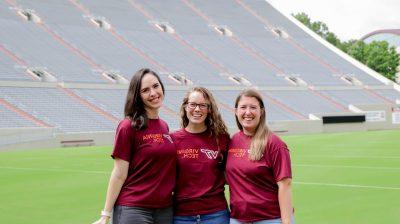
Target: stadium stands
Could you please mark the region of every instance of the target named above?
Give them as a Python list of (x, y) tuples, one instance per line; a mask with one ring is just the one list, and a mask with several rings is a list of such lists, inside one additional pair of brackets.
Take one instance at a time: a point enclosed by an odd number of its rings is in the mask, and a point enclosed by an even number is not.
[(0, 109), (2, 117), (0, 120), (0, 128), (19, 127), (37, 127), (37, 125), (31, 121), (21, 116), (19, 116), (16, 113), (5, 106), (1, 104), (0, 105)]
[(30, 114), (36, 118), (55, 128), (60, 132), (79, 132), (102, 131), (111, 130), (116, 127), (114, 126), (118, 119), (105, 116), (101, 116), (101, 112), (88, 103), (76, 101), (73, 95), (56, 88), (38, 88), (2, 87), (0, 90), (0, 94), (5, 98), (3, 99), (20, 109)]
[(193, 85), (201, 85), (210, 88), (216, 97), (223, 117), (231, 128), (235, 127), (233, 109), (234, 99), (241, 89), (248, 87), (258, 88), (265, 97), (268, 120), (274, 122), (285, 121), (309, 121), (314, 114), (353, 113), (347, 109), (349, 105), (395, 105), (400, 99), (399, 91), (377, 79), (372, 75), (329, 49), (287, 18), (265, 1), (257, 0), (217, 0), (213, 1), (191, 0), (156, 0), (152, 1), (138, 0), (109, 1), (89, 0), (51, 1), (29, 0), (9, 0), (0, 2), (0, 94), (1, 128), (30, 127), (52, 127), (56, 133), (114, 131), (118, 120), (123, 118), (123, 108), (128, 82), (136, 70), (142, 67), (149, 67), (159, 72), (166, 85), (166, 99), (160, 115), (175, 129), (179, 127), (179, 107), (186, 90)]

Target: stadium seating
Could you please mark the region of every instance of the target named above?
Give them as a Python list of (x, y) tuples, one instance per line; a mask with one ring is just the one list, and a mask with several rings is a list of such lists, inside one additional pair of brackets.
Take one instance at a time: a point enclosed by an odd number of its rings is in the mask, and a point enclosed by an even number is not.
[(129, 80), (139, 68), (150, 67), (159, 73), (166, 86), (166, 96), (161, 115), (169, 124), (171, 129), (179, 128), (179, 108), (185, 93), (192, 85), (201, 85), (211, 89), (217, 100), (222, 115), (229, 127), (236, 127), (233, 110), (235, 98), (242, 89), (249, 87), (259, 88), (265, 98), (268, 121), (301, 121), (310, 119), (310, 114), (325, 114), (349, 112), (348, 104), (396, 104), (400, 99), (400, 93), (396, 90), (334, 52), (308, 34), (265, 1), (255, 0), (243, 1), (217, 0), (213, 1), (191, 0), (135, 0), (113, 1), (83, 0), (59, 1), (20, 0), (0, 2), (0, 128), (29, 127), (45, 126), (54, 128), (57, 133), (114, 131), (119, 120), (123, 118), (123, 109)]
[(0, 104), (0, 110), (2, 117), (0, 120), (0, 128), (19, 127), (36, 127), (36, 124), (27, 119), (22, 116), (19, 116), (13, 111), (3, 105)]

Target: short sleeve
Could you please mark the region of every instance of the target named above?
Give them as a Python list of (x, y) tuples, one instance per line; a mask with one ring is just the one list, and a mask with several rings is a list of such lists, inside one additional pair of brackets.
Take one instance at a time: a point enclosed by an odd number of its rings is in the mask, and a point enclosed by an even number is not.
[(123, 120), (118, 126), (115, 137), (114, 146), (114, 148), (111, 157), (115, 159), (115, 158), (119, 158), (128, 162), (132, 161), (131, 160), (131, 157), (134, 139), (134, 133), (130, 120)]
[(269, 162), (271, 167), (273, 171), (274, 178), (276, 182), (280, 181), (285, 178), (292, 178), (291, 163), (291, 161), (289, 151), (285, 143), (276, 136), (272, 136), (268, 141), (267, 147), (269, 158)]

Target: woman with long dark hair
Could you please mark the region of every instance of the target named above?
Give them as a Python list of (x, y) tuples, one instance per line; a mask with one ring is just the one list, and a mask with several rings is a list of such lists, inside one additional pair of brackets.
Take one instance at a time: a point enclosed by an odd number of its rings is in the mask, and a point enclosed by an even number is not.
[(104, 209), (101, 213), (101, 217), (95, 224), (103, 224), (108, 222), (113, 210), (113, 224), (172, 224), (172, 193), (175, 185), (176, 167), (176, 149), (169, 135), (168, 124), (159, 118), (159, 111), (164, 98), (164, 86), (156, 72), (149, 69), (141, 69), (132, 77), (126, 99), (124, 111), (125, 118), (120, 122), (116, 131), (114, 148), (111, 156), (114, 160), (114, 167), (109, 182)]
[(231, 224), (241, 224), (245, 223), (264, 224), (288, 224), (293, 223), (293, 214), (291, 184), (292, 177), (289, 151), (285, 143), (269, 129), (266, 124), (266, 113), (264, 104), (260, 93), (253, 89), (249, 89), (240, 93), (236, 99), (235, 106), (235, 115), (237, 125), (240, 131), (233, 136), (230, 143), (228, 153), (226, 171), (230, 192)]
[(177, 150), (178, 163), (177, 182), (175, 190), (175, 201), (174, 224), (229, 224), (229, 213), (227, 209), (227, 204), (224, 193), (225, 178), (224, 177), (224, 164), (226, 152), (229, 141), (229, 135), (226, 126), (221, 117), (215, 100), (210, 91), (202, 87), (195, 87), (186, 93), (181, 106), (181, 118), (182, 128), (171, 135)]

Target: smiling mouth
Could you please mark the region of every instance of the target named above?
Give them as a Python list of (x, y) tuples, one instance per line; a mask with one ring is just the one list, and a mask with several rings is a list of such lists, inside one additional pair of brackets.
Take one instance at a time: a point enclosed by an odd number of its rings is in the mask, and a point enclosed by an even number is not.
[(149, 100), (149, 101), (154, 103), (155, 101), (158, 102), (160, 98), (161, 97), (158, 97), (154, 98)]

